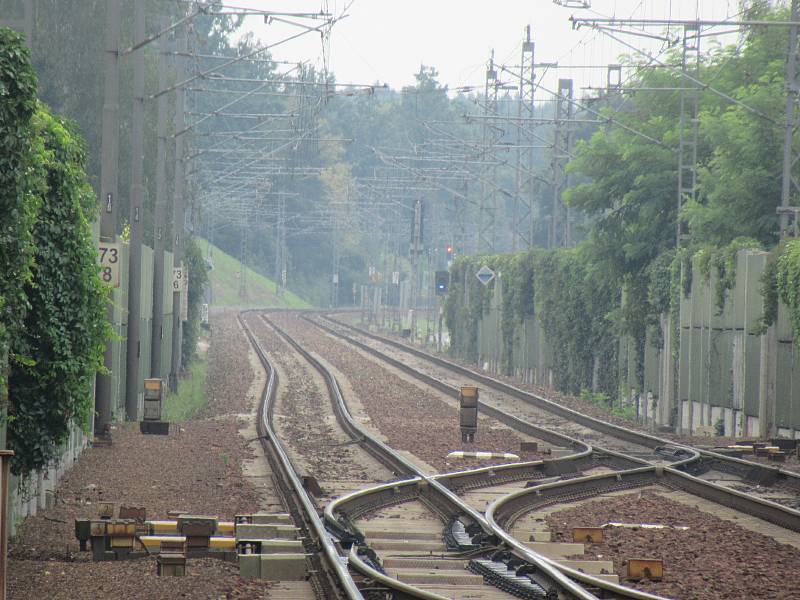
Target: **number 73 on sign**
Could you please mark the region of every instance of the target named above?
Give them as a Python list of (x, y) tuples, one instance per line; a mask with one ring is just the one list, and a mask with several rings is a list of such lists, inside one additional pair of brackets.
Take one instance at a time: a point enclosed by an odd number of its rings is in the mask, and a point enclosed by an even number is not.
[(112, 243), (100, 242), (98, 245), (98, 256), (100, 267), (100, 275), (102, 282), (110, 287), (116, 288), (120, 287), (121, 255), (120, 243)]

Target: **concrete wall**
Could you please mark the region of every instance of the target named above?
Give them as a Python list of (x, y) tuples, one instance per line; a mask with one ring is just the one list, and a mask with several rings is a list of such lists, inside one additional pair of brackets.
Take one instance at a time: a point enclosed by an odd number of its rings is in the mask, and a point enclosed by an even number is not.
[(699, 427), (715, 427), (732, 436), (764, 436), (780, 434), (791, 437), (800, 436), (800, 376), (793, 337), (784, 306), (780, 304), (778, 322), (762, 334), (759, 330), (764, 308), (760, 289), (767, 253), (754, 250), (743, 250), (736, 255), (736, 284), (727, 293), (722, 311), (717, 305), (716, 294), (717, 279), (713, 269), (708, 281), (700, 274), (696, 264), (692, 270), (692, 292), (681, 298), (677, 358), (666, 339), (672, 334), (667, 314), (662, 317), (662, 332), (666, 333), (664, 346), (656, 349), (649, 341), (645, 348), (644, 391), (652, 393), (658, 406), (654, 419), (657, 425), (673, 426), (684, 433), (696, 432)]
[[(622, 396), (629, 397), (631, 392), (641, 394), (640, 417), (654, 426), (670, 427), (684, 433), (696, 433), (699, 427), (721, 428), (726, 436), (779, 436), (800, 437), (800, 363), (785, 305), (780, 305), (776, 324), (763, 334), (759, 331), (763, 310), (761, 279), (768, 253), (755, 250), (743, 250), (736, 255), (736, 284), (727, 292), (724, 306), (719, 310), (716, 297), (717, 276), (714, 268), (708, 280), (701, 274), (697, 264), (693, 265), (691, 294), (681, 296), (678, 328), (672, 328), (668, 313), (660, 318), (662, 344), (656, 347), (649, 333), (642, 355), (631, 339), (619, 340), (618, 377)], [(528, 382), (552, 387), (551, 351), (537, 318), (531, 318), (515, 328), (510, 372)], [(495, 285), (488, 310), (478, 322), (477, 364), (493, 373), (503, 372), (502, 294), (501, 285)], [(464, 354), (466, 323), (457, 336), (461, 341), (457, 353)]]

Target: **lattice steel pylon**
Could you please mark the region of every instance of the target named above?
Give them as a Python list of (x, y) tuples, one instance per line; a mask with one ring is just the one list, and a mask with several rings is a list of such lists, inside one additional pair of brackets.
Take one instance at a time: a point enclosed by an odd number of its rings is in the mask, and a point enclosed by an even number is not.
[[(497, 199), (495, 182), (496, 166), (489, 166), (482, 179), (480, 203), (479, 208), (479, 227), (478, 252), (493, 252), (495, 244)], [(489, 118), (497, 115), (497, 72), (494, 65), (494, 51), (492, 49), (486, 72), (484, 100), (484, 117), (482, 131), (482, 161), (493, 162), (495, 139), (493, 126)], [(490, 186), (488, 181), (493, 182)]]
[[(794, 142), (794, 137), (800, 126), (800, 77), (798, 71), (798, 63), (800, 59), (800, 48), (798, 48), (798, 26), (794, 25), (789, 28), (789, 41), (786, 74), (786, 98), (781, 200), (778, 210), (781, 235), (785, 235), (789, 227), (789, 218), (792, 217), (793, 235), (798, 236), (798, 214), (800, 210), (795, 201), (800, 193), (800, 185), (792, 173), (800, 157), (797, 152)], [(791, 22), (797, 22), (800, 18), (800, 0), (791, 0)]]
[(278, 195), (277, 200), (275, 230), (275, 274), (276, 296), (283, 297), (287, 281), (287, 257), (286, 234), (286, 215), (285, 198)]
[(247, 262), (247, 232), (248, 230), (246, 217), (243, 217), (241, 222), (240, 239), (240, 265), (241, 267), (239, 279), (239, 288), (238, 293), (240, 299), (247, 299), (247, 273), (248, 269)]
[[(680, 248), (683, 228), (680, 212), (684, 203), (690, 200), (695, 200), (697, 195), (697, 147), (699, 124), (698, 116), (700, 89), (695, 82), (699, 77), (700, 57), (700, 36), (699, 23), (684, 25), (682, 40), (682, 58), (679, 129), (678, 173), (676, 229), (676, 245)], [(688, 79), (685, 75), (691, 76), (693, 80)]]
[(533, 126), (531, 121), (525, 119), (534, 119), (534, 100), (535, 84), (534, 61), (534, 43), (531, 39), (531, 29), (529, 24), (525, 29), (525, 36), (522, 44), (518, 98), (518, 110), (516, 167), (513, 221), (512, 251), (531, 248), (533, 244), (534, 179), (533, 174), (534, 161), (533, 150), (534, 141), (529, 134), (529, 127)]
[(553, 248), (570, 245), (570, 231), (569, 216), (565, 214), (562, 222), (563, 207), (561, 200), (562, 191), (567, 185), (566, 168), (572, 144), (572, 118), (574, 114), (573, 89), (573, 79), (559, 79), (556, 103), (554, 137), (552, 163), (552, 177), (553, 197), (548, 242), (548, 247)]

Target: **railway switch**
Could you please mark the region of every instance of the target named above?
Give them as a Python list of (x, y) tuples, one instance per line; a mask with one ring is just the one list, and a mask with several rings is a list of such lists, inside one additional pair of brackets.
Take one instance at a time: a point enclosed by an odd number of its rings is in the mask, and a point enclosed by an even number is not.
[(140, 423), (140, 430), (142, 434), (150, 434), (167, 435), (169, 432), (169, 423), (162, 420), (162, 407), (164, 383), (163, 380), (156, 378), (144, 379), (144, 402), (143, 419)]
[(462, 442), (474, 442), (475, 434), (477, 430), (479, 392), (477, 386), (461, 386), (459, 397), (460, 407), (459, 416), (459, 420), (462, 438)]

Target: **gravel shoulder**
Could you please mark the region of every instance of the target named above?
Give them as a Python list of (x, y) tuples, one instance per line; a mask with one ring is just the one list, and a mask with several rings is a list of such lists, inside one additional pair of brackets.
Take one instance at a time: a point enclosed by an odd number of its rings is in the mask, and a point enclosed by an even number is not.
[(190, 421), (171, 424), (170, 436), (140, 435), (137, 424), (121, 423), (114, 428), (111, 448), (88, 448), (57, 487), (54, 507), (25, 520), (10, 546), (9, 595), (15, 599), (124, 597), (129, 598), (248, 598), (262, 596), (271, 586), (263, 582), (244, 582), (239, 578), (237, 565), (210, 559), (188, 561), (186, 578), (157, 578), (154, 559), (101, 563), (92, 563), (90, 553), (79, 553), (74, 534), (74, 518), (95, 517), (98, 501), (113, 501), (146, 508), (148, 518), (165, 518), (168, 510), (180, 510), (232, 519), (233, 515), (260, 510), (259, 492), (242, 473), (242, 463), (254, 456), (239, 432), (243, 422), (239, 415), (249, 413), (255, 397), (250, 390), (254, 374), (247, 357), (249, 345), (238, 324), (235, 312), (213, 316), (208, 381), (209, 405)]

